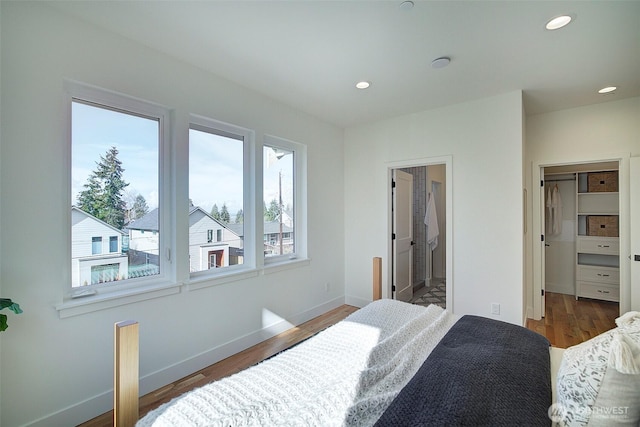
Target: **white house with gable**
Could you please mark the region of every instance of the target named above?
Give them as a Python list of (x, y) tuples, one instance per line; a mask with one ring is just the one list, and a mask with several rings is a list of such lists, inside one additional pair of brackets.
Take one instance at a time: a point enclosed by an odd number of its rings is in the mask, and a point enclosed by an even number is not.
[(128, 256), (122, 253), (122, 244), (125, 233), (76, 207), (72, 207), (72, 288), (91, 284), (104, 283), (126, 278), (128, 273)]
[(201, 208), (196, 206), (190, 208), (189, 219), (189, 248), (190, 272), (206, 270), (213, 268), (239, 264), (243, 263), (243, 245), (242, 238), (228, 227), (219, 222)]

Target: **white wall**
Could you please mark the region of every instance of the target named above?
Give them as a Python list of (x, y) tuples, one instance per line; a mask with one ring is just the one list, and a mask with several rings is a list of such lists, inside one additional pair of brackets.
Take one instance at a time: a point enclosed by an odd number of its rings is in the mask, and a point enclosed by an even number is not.
[[(2, 334), (1, 367), (1, 426), (10, 427), (22, 425), (75, 425), (111, 408), (113, 323), (127, 318), (140, 321), (142, 392), (152, 390), (180, 374), (185, 375), (225, 354), (216, 350), (225, 345), (225, 351), (238, 350), (281, 329), (287, 323), (278, 321), (278, 316), (294, 324), (344, 303), (343, 210), (344, 212), (342, 130), (145, 47), (63, 15), (43, 3), (1, 2), (2, 162), (0, 166), (2, 239), (0, 243), (2, 294), (19, 302), (25, 313), (10, 320), (10, 329)], [(186, 182), (188, 115), (194, 113), (255, 130), (259, 142), (265, 132), (308, 145), (308, 234), (310, 263), (293, 269), (275, 271), (255, 277), (62, 319), (55, 308), (61, 301), (71, 265), (64, 247), (69, 235), (70, 187), (67, 170), (68, 142), (65, 137), (63, 79), (77, 80), (174, 108), (177, 207), (176, 222), (184, 232), (178, 243), (187, 252), (188, 198)], [(179, 267), (179, 280), (186, 279), (188, 264)]]
[[(545, 114), (528, 116), (526, 126), (525, 178), (528, 195), (527, 205), (533, 207), (533, 196), (538, 196), (538, 186), (532, 187), (532, 164), (566, 164), (625, 156), (640, 156), (640, 97), (603, 103)], [(531, 313), (533, 309), (533, 271), (527, 271), (526, 283), (527, 287), (527, 311)], [(527, 257), (531, 258), (534, 245), (539, 242), (530, 235), (527, 238)], [(527, 227), (531, 230), (533, 213), (530, 207)], [(623, 206), (628, 206), (628, 195), (621, 194)], [(625, 257), (621, 257), (621, 268), (629, 268)], [(621, 176), (621, 180), (629, 177)], [(621, 275), (629, 273), (621, 271)]]
[(387, 182), (389, 163), (452, 155), (453, 180), (447, 183), (447, 192), (453, 192), (453, 235), (446, 241), (453, 249), (453, 277), (447, 277), (453, 283), (453, 308), (455, 313), (490, 316), (491, 303), (501, 303), (501, 314), (497, 318), (518, 324), (522, 324), (523, 312), (522, 163), (523, 147), (522, 92), (512, 93), (346, 129), (345, 136), (345, 251), (350, 257), (345, 269), (347, 301), (358, 305), (371, 300), (371, 261), (374, 256), (383, 256), (383, 287), (389, 286), (389, 267), (388, 250), (390, 231), (388, 227), (389, 210)]

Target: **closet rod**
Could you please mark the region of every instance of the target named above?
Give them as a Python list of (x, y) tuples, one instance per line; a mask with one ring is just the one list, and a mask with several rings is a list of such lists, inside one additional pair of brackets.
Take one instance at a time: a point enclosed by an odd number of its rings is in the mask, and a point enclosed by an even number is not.
[(573, 178), (567, 178), (563, 179), (544, 179), (545, 182), (552, 182), (569, 181), (574, 181), (577, 179)]

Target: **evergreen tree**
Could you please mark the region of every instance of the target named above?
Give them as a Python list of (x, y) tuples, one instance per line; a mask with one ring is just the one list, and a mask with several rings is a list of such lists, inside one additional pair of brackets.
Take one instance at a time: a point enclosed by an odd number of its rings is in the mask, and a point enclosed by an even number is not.
[(87, 213), (99, 218), (102, 207), (102, 201), (101, 197), (102, 191), (102, 185), (93, 172), (88, 178), (87, 182), (84, 186), (84, 190), (79, 193), (77, 199), (77, 207)]
[(235, 222), (236, 223), (243, 223), (243, 210), (241, 209), (236, 213)]
[(124, 226), (126, 205), (123, 199), (123, 191), (125, 187), (130, 185), (123, 180), (123, 174), (124, 170), (121, 162), (117, 157), (118, 151), (115, 147), (111, 147), (104, 156), (100, 155), (100, 162), (96, 162), (97, 168), (90, 175), (87, 182), (84, 186), (85, 189), (78, 195), (78, 207), (82, 210), (111, 225), (116, 228), (120, 229)]
[(265, 221), (273, 221), (277, 220), (280, 216), (280, 208), (278, 202), (274, 198), (270, 203), (269, 207), (265, 212)]
[(214, 219), (219, 220), (220, 220), (220, 213), (217, 204), (214, 204), (210, 213), (210, 214)]
[(219, 219), (222, 223), (227, 224), (230, 222), (230, 215), (227, 207), (225, 202), (222, 207), (220, 213), (220, 217)]
[(142, 195), (138, 194), (136, 197), (132, 207), (132, 213), (133, 219), (138, 219), (148, 213), (149, 209), (145, 199)]

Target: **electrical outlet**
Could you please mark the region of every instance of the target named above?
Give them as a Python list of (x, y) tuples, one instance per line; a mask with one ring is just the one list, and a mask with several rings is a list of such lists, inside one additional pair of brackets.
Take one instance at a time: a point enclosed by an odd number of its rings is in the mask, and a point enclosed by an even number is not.
[(500, 315), (500, 304), (498, 303), (492, 303), (491, 306), (491, 314), (496, 315)]
[(330, 283), (328, 282), (326, 282), (325, 285), (325, 292), (329, 292), (330, 287)]

